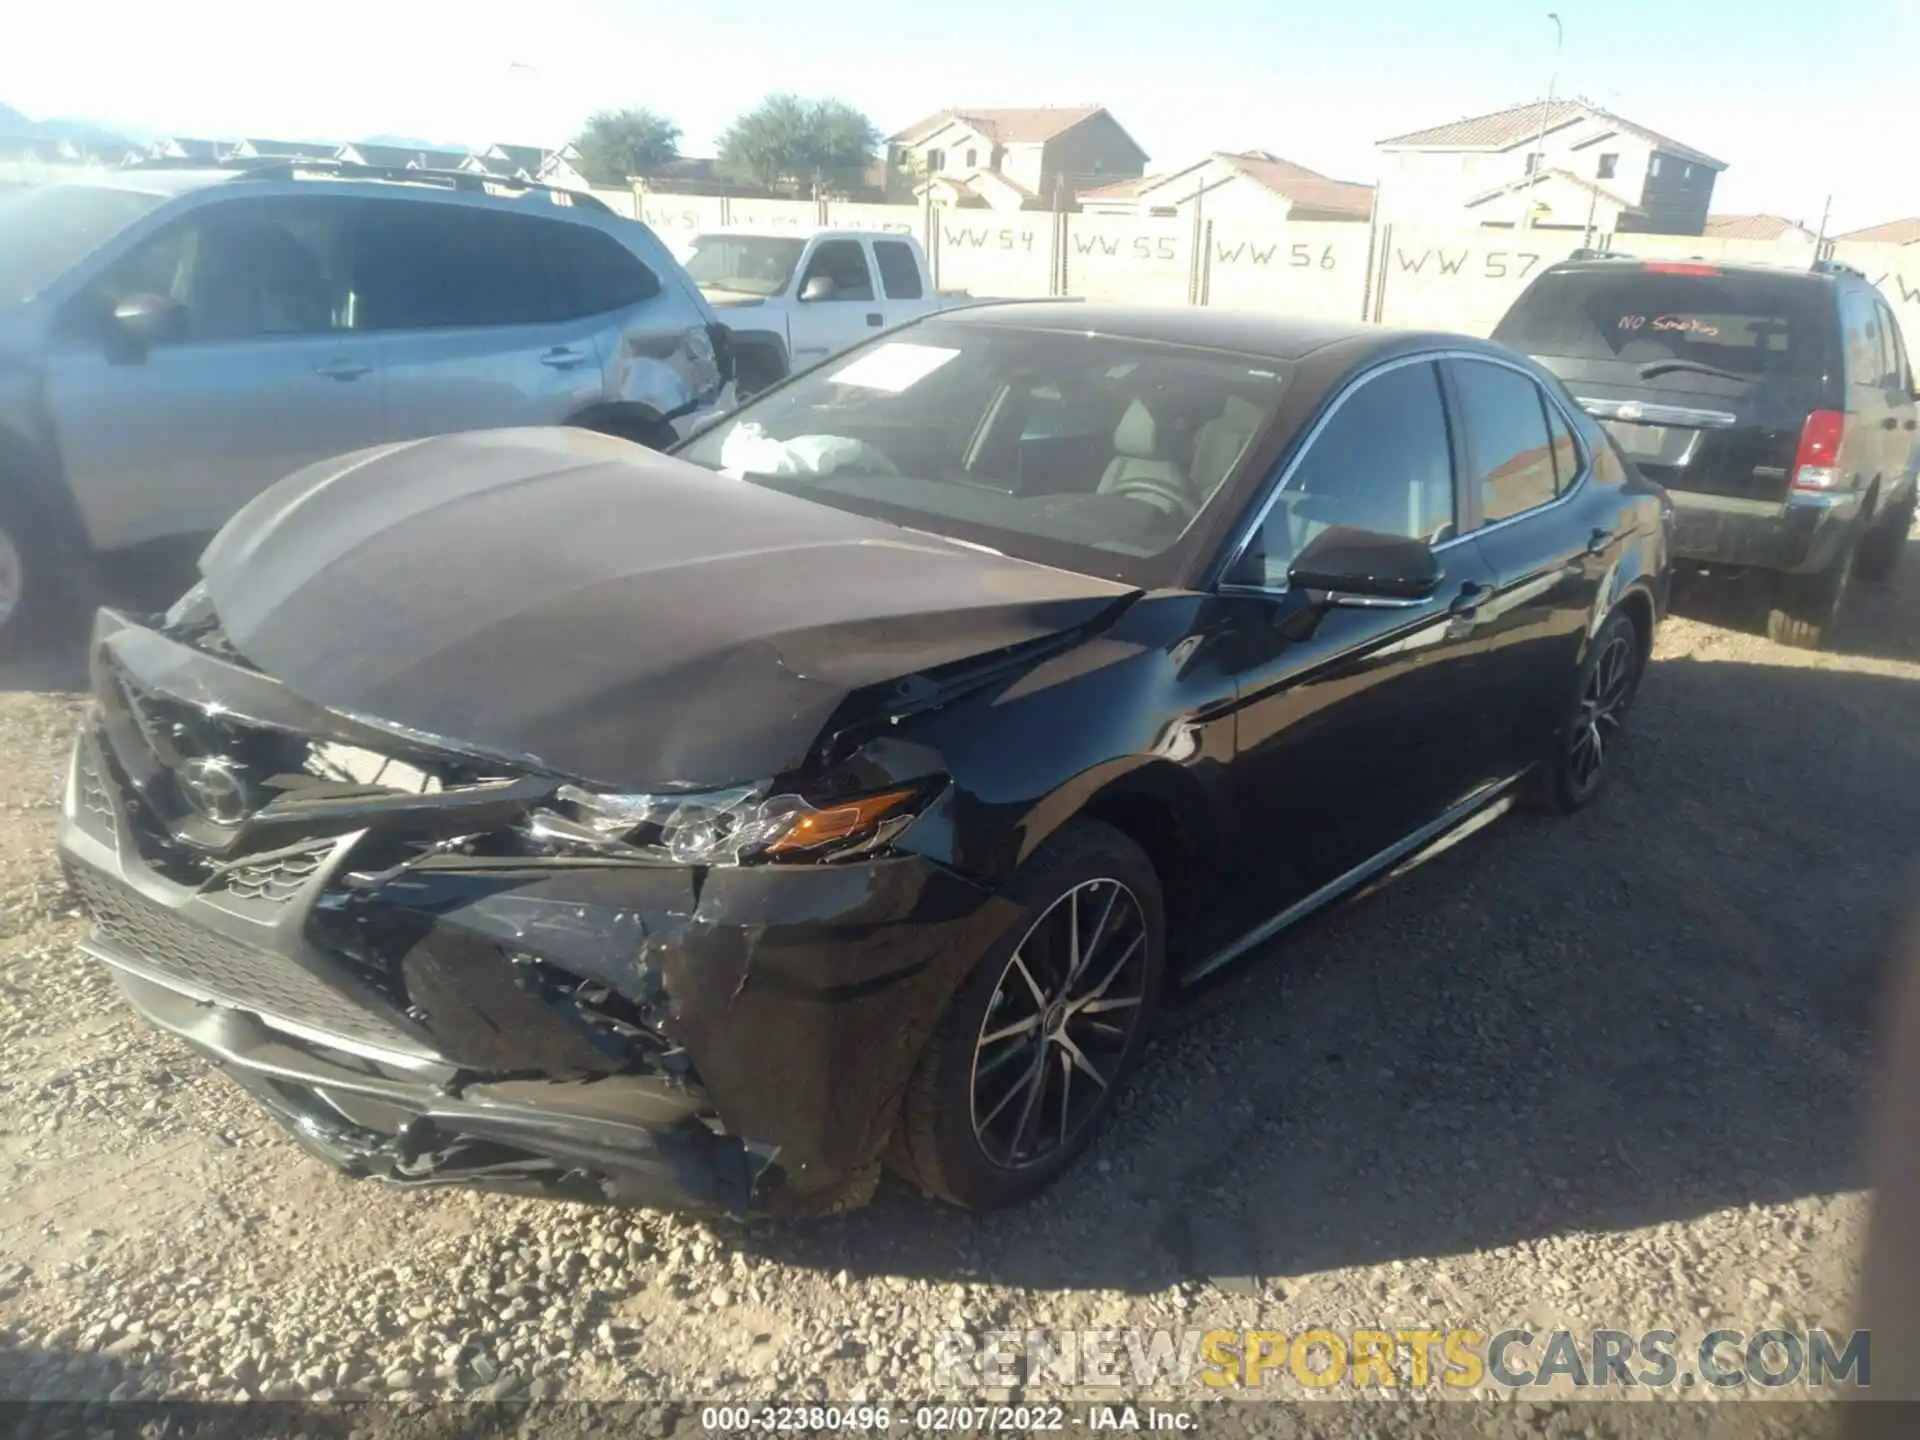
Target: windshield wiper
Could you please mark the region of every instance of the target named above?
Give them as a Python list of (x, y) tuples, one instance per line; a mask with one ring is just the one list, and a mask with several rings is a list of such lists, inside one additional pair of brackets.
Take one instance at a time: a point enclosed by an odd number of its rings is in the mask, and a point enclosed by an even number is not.
[(1704, 374), (1736, 381), (1750, 380), (1756, 377), (1727, 370), (1695, 361), (1677, 359), (1644, 364), (1637, 372), (1641, 379), (1650, 379), (1662, 374), (1674, 371), (1684, 371)]

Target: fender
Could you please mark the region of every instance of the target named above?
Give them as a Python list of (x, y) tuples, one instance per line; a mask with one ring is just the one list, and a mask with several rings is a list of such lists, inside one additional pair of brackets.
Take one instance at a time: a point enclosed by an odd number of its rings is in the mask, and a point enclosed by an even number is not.
[(1147, 800), (1172, 817), (1197, 875), (1213, 867), (1231, 820), (1222, 805), (1185, 766), (1160, 756), (1128, 756), (1083, 771), (1037, 802), (1022, 820), (1022, 844), (1012, 868), (1016, 868), (1069, 820), (1131, 800)]
[(710, 403), (720, 394), (719, 364), (711, 339), (703, 328), (659, 336), (624, 336), (619, 352), (609, 370), (609, 388), (604, 402), (646, 412), (656, 421), (669, 423)]

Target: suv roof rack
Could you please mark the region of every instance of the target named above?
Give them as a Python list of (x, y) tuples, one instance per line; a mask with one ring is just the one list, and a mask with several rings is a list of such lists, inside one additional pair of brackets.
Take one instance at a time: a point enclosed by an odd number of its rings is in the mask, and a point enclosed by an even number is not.
[(1867, 278), (1864, 272), (1854, 266), (1832, 259), (1817, 259), (1812, 262), (1811, 271), (1816, 274), (1829, 275), (1842, 275), (1863, 280)]
[(540, 195), (556, 205), (576, 207), (610, 215), (617, 213), (597, 196), (539, 182), (457, 170), (379, 166), (334, 159), (235, 156), (217, 160), (201, 160), (167, 157), (130, 162), (127, 169), (233, 170), (236, 180), (297, 179), (307, 175), (433, 185), (466, 193), (485, 194)]
[(1626, 259), (1637, 258), (1629, 253), (1610, 249), (1583, 246), (1575, 249), (1567, 258), (1575, 261), (1601, 259)]

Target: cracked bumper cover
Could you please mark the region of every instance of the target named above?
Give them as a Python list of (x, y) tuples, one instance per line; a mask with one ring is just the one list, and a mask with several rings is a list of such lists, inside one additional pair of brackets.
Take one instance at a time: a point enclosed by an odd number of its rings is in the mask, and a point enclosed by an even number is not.
[[(381, 994), (315, 935), (361, 835), (334, 836), (293, 893), (273, 900), (175, 883), (143, 856), (110, 763), (90, 730), (80, 737), (59, 831), (62, 862), (100, 927), (86, 951), (112, 968), (133, 1007), (219, 1065), (318, 1154), (350, 1173), (412, 1184), (455, 1184), (738, 1213), (817, 1214), (864, 1200), (876, 1179), (900, 1096), (934, 1023), (973, 959), (1008, 920), (1009, 904), (936, 863), (910, 853), (845, 864), (694, 869), (660, 866), (550, 867), (528, 862), (404, 874), (377, 892), (380, 911), (410, 942), (399, 968), (407, 995)], [(663, 1053), (645, 1064), (597, 1074), (577, 1032), (512, 985), (512, 966), (532, 958), (602, 984), (659, 1017)]]

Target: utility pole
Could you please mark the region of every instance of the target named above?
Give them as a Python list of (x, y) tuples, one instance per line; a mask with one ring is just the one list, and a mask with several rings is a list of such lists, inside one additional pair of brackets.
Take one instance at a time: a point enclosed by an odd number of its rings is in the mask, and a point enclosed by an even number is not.
[(1826, 237), (1831, 211), (1831, 195), (1829, 194), (1823, 207), (1822, 217), (1816, 240), (1814, 255), (1816, 261), (1827, 258), (1823, 253), (1826, 246)]
[(1552, 111), (1564, 36), (1562, 22), (1556, 12), (1549, 12), (1546, 17), (1554, 24), (1556, 33), (1554, 55), (1545, 101), (1542, 106), (1539, 130), (1534, 148), (1528, 158), (1525, 186), (1527, 198), (1523, 208), (1524, 229), (1533, 229), (1533, 194), (1537, 176), (1543, 159), (1544, 141)]

